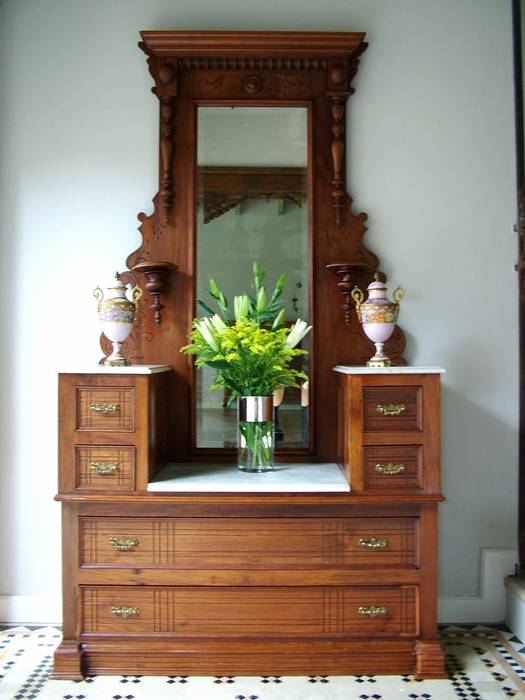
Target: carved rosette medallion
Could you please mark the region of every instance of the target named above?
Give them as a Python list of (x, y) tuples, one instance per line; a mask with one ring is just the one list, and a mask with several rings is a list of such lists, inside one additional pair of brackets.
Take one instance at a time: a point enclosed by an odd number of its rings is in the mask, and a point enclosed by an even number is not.
[(245, 79), (242, 84), (242, 88), (246, 93), (251, 94), (255, 94), (261, 91), (263, 84), (262, 80), (259, 76), (252, 75)]

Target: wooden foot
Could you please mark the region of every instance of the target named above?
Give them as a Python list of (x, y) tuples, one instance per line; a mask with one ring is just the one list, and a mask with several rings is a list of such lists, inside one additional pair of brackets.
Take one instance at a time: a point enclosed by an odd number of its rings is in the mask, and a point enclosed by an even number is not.
[(441, 645), (436, 639), (431, 641), (418, 641), (416, 644), (416, 678), (421, 680), (425, 679), (440, 678), (448, 678), (447, 674), (445, 670), (444, 655)]
[(84, 676), (82, 672), (82, 654), (79, 643), (75, 641), (68, 641), (64, 640), (57, 648), (54, 655), (54, 669), (50, 676), (51, 679), (58, 680), (83, 680)]

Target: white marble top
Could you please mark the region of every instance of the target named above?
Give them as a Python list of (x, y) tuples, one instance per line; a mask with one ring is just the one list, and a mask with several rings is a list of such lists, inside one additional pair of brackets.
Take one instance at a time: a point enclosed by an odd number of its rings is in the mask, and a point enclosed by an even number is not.
[(350, 492), (350, 487), (342, 471), (336, 463), (312, 464), (277, 464), (274, 471), (261, 473), (246, 473), (231, 465), (179, 464), (169, 463), (148, 486), (149, 492), (321, 492)]
[(394, 366), (379, 368), (363, 366), (350, 366), (338, 365), (332, 369), (334, 369), (334, 371), (347, 374), (424, 374), (437, 373), (442, 374), (446, 372), (446, 370), (440, 367)]
[(163, 365), (140, 365), (120, 366), (98, 365), (90, 365), (85, 367), (76, 367), (72, 369), (62, 369), (58, 371), (64, 374), (68, 373), (77, 374), (122, 374), (126, 375), (135, 374), (154, 374), (169, 371), (173, 368), (169, 366)]

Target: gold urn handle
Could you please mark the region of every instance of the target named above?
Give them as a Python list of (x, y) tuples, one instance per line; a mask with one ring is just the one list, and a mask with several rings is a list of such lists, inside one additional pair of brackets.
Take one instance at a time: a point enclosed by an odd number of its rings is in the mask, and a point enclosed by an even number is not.
[(139, 540), (134, 537), (123, 536), (119, 537), (109, 537), (109, 543), (119, 551), (128, 551), (134, 549), (139, 544)]
[(95, 413), (99, 413), (105, 415), (112, 413), (118, 412), (120, 409), (120, 404), (116, 403), (89, 403), (89, 410)]
[(405, 404), (396, 404), (391, 403), (387, 404), (378, 404), (376, 407), (376, 411), (381, 414), (387, 416), (398, 416), (403, 414), (408, 410), (408, 406)]
[(358, 615), (365, 616), (373, 618), (380, 616), (384, 616), (388, 614), (388, 608), (384, 606), (377, 606), (371, 605), (373, 606), (362, 606), (358, 607), (357, 611)]
[(137, 314), (139, 309), (139, 302), (143, 295), (143, 290), (137, 285), (132, 289), (131, 293), (131, 297), (132, 301), (135, 306), (135, 314)]
[(394, 290), (393, 295), (393, 299), (396, 303), (400, 304), (399, 303), (405, 296), (405, 290), (401, 287), (399, 286)]
[(89, 466), (91, 470), (95, 471), (98, 475), (108, 475), (117, 472), (119, 467), (118, 463), (102, 462), (91, 462)]
[(97, 302), (97, 311), (100, 312), (101, 308), (101, 304), (104, 298), (104, 294), (102, 289), (98, 286), (93, 290), (93, 296), (96, 298)]
[(406, 465), (402, 463), (397, 464), (389, 463), (377, 463), (375, 466), (375, 472), (386, 475), (397, 475), (406, 472)]
[(358, 541), (359, 546), (367, 549), (374, 550), (382, 549), (386, 547), (390, 544), (389, 540), (386, 538), (381, 538), (372, 537), (368, 538), (360, 538)]
[(356, 312), (360, 320), (360, 311), (361, 305), (364, 299), (364, 294), (362, 290), (356, 285), (351, 292), (351, 296), (355, 303)]
[(116, 616), (123, 618), (127, 618), (133, 616), (138, 616), (141, 612), (139, 607), (133, 606), (130, 607), (126, 606), (111, 606), (111, 613)]

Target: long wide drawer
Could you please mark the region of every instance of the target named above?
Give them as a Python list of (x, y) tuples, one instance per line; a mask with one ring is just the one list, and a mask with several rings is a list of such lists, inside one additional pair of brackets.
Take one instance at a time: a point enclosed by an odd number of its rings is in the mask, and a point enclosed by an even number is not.
[(245, 569), (312, 568), (415, 567), (418, 559), (417, 538), (418, 519), (414, 517), (368, 518), (296, 518), (290, 519), (254, 518), (138, 518), (82, 517), (80, 521), (80, 566), (103, 566), (157, 568), (215, 569), (241, 568)]
[(330, 636), (373, 637), (411, 637), (417, 635), (417, 586), (347, 587), (255, 587), (251, 588), (197, 587), (101, 587), (81, 586), (81, 634), (158, 635), (199, 637), (215, 635), (223, 637), (249, 637), (264, 636), (273, 638), (290, 637), (297, 638)]

